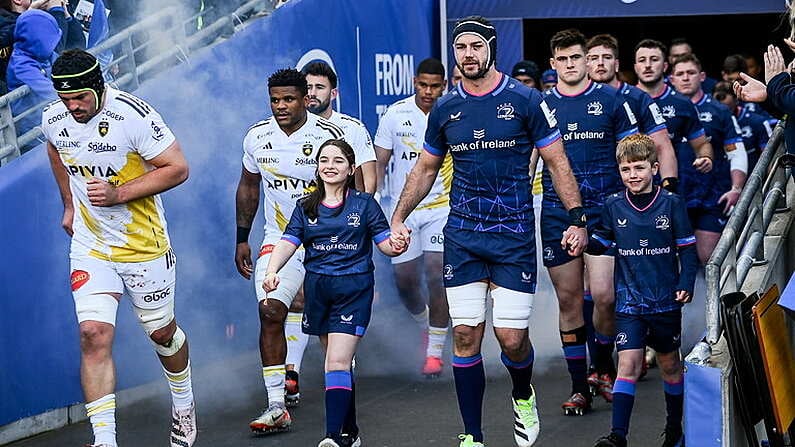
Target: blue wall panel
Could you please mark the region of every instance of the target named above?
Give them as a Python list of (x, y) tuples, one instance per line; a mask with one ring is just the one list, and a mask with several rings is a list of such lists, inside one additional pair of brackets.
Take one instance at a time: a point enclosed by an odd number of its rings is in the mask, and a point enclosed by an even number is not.
[[(136, 93), (159, 110), (178, 138), (192, 167), (189, 181), (163, 196), (172, 242), (178, 258), (177, 317), (190, 337), (193, 362), (196, 367), (256, 347), (258, 326), (253, 285), (240, 277), (234, 268), (234, 194), (241, 168), (241, 141), (249, 125), (270, 115), (266, 85), (267, 77), (278, 68), (295, 66), (302, 59), (313, 59), (312, 54), (328, 54), (340, 76), (340, 110), (363, 119), (372, 133), (385, 106), (414, 92), (410, 79), (417, 64), (426, 57), (438, 57), (438, 11), (433, 0), (403, 0), (399, 2), (360, 2), (352, 0), (305, 0), (288, 3), (268, 18), (255, 22), (226, 42), (192, 55), (191, 61), (145, 83)], [(68, 238), (60, 227), (62, 207), (43, 146), (38, 148), (0, 170), (0, 285), (0, 425), (83, 400), (78, 377), (79, 349), (76, 320), (69, 287)], [(119, 309), (114, 356), (117, 362), (119, 388), (127, 388), (156, 379), (162, 375), (155, 355), (132, 314), (125, 299)], [(257, 221), (251, 237), (252, 247), (260, 243), (262, 221)]]

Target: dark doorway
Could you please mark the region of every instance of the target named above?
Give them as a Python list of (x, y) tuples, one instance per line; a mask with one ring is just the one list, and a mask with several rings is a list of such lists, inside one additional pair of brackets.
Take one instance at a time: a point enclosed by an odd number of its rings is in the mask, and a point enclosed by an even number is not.
[[(751, 14), (745, 15), (693, 16), (639, 17), (572, 19), (524, 19), (524, 57), (536, 61), (543, 70), (549, 68), (549, 40), (554, 33), (565, 28), (577, 28), (588, 37), (602, 33), (609, 33), (619, 39), (621, 70), (632, 70), (634, 44), (645, 38), (657, 39), (668, 45), (673, 38), (681, 37), (688, 40), (709, 76), (719, 78), (723, 59), (730, 54), (753, 54), (762, 63), (762, 55), (768, 44), (773, 43), (783, 48), (782, 38), (788, 36), (788, 27), (779, 14)], [(793, 54), (785, 50), (785, 56), (788, 60)]]

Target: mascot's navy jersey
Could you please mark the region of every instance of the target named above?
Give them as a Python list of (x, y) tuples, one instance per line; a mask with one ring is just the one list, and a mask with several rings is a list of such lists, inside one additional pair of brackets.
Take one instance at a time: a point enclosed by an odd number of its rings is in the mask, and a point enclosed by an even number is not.
[(537, 91), (501, 73), (501, 80), (492, 91), (478, 96), (465, 92), (462, 83), (437, 101), (429, 116), (424, 148), (431, 155), (442, 157), (449, 151), (453, 159), (453, 177), (450, 195), (450, 212), (447, 228), (487, 232), (535, 232), (528, 164), (534, 145), (541, 151), (561, 138), (552, 112)]
[(628, 314), (652, 314), (681, 309), (681, 304), (675, 301), (676, 290), (686, 290), (692, 293), (697, 269), (696, 265), (684, 265), (681, 273), (679, 268), (678, 249), (696, 243), (684, 204), (680, 197), (658, 187), (654, 200), (645, 209), (638, 209), (629, 201), (626, 190), (607, 197), (604, 207), (601, 222), (591, 236), (607, 247), (616, 247), (617, 251), (614, 277), (616, 293), (616, 312)]
[[(545, 99), (557, 121), (562, 134), (567, 156), (578, 184), (585, 208), (600, 207), (607, 196), (620, 190), (623, 186), (621, 181), (615, 156), (617, 142), (627, 136), (638, 132), (637, 119), (622, 94), (611, 86), (590, 82), (583, 92), (573, 96), (566, 96), (559, 92), (556, 87), (545, 92)], [(563, 206), (553, 187), (549, 171), (544, 169), (542, 181), (543, 187), (543, 207), (559, 208)]]

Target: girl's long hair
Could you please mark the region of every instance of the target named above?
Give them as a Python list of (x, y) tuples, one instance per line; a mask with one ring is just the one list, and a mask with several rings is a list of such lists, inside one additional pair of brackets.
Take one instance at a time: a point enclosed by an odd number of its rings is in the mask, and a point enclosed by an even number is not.
[[(315, 178), (317, 186), (302, 202), (304, 213), (309, 219), (317, 219), (318, 215), (318, 208), (326, 194), (324, 183), (320, 177), (318, 168), (316, 169)], [(323, 151), (328, 146), (338, 147), (349, 163), (352, 168), (355, 168), (355, 154), (353, 148), (345, 141), (341, 139), (330, 139), (323, 143), (317, 153), (315, 159), (318, 163), (319, 169), (319, 159)], [(343, 186), (342, 203), (333, 214), (335, 216), (343, 211), (347, 194), (349, 189), (355, 188), (355, 179), (352, 172), (348, 176)]]

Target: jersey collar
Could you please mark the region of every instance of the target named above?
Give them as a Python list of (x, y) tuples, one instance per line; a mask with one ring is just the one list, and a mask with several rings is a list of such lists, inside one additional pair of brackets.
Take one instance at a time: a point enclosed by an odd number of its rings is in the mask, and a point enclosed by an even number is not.
[(628, 189), (625, 189), (625, 198), (632, 208), (639, 212), (643, 212), (651, 208), (654, 204), (659, 196), (662, 188), (655, 186), (656, 192), (653, 198), (647, 206), (641, 209), (636, 207), (628, 195), (630, 194)]
[(597, 84), (590, 80), (589, 79), (587, 86), (581, 92), (571, 95), (567, 95), (562, 93), (558, 90), (557, 86), (553, 87), (552, 92), (559, 98), (565, 98), (563, 97), (571, 98), (580, 96), (584, 96), (590, 94), (593, 90), (597, 88)]
[(501, 77), (495, 88), (488, 92), (479, 95), (472, 93), (466, 91), (463, 86), (463, 82), (459, 82), (456, 87), (460, 96), (463, 98), (470, 96), (474, 98), (478, 98), (485, 97), (489, 95), (496, 96), (503, 91), (508, 83), (509, 78), (502, 73), (499, 73)]

